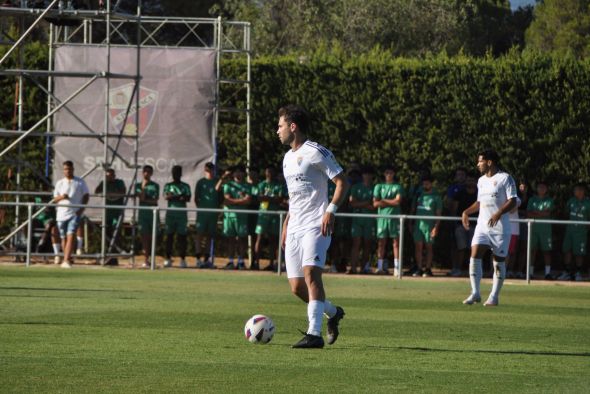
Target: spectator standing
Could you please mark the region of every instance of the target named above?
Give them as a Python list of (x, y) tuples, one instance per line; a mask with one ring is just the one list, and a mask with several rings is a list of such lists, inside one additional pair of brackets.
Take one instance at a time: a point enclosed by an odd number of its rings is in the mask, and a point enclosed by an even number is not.
[[(144, 207), (156, 207), (158, 204), (158, 200), (160, 192), (160, 186), (155, 182), (151, 180), (153, 173), (153, 166), (147, 165), (142, 168), (142, 174), (143, 178), (141, 182), (137, 182), (135, 186), (135, 193), (139, 200), (139, 206)], [(152, 237), (154, 234), (157, 238), (159, 225), (159, 217), (156, 217), (156, 232), (153, 231), (153, 212), (149, 209), (141, 209), (138, 214), (138, 223), (145, 259), (142, 268), (150, 268), (149, 260), (151, 256)]]
[[(50, 239), (54, 254), (54, 264), (60, 264), (61, 262), (60, 256), (61, 250), (61, 240), (59, 236), (59, 232), (57, 228), (57, 224), (55, 216), (55, 207), (46, 207), (46, 209), (37, 216), (34, 221), (43, 227), (43, 232), (39, 240), (36, 250), (39, 254)], [(36, 196), (34, 200), (37, 205), (36, 210), (43, 206), (44, 200), (41, 196)], [(47, 190), (45, 185), (44, 190)]]
[[(351, 230), (352, 242), (350, 274), (356, 274), (359, 261), (360, 250), (362, 245), (362, 257), (360, 262), (365, 265), (361, 268), (361, 273), (371, 273), (370, 258), (373, 243), (375, 236), (375, 218), (360, 218), (352, 217)], [(373, 169), (367, 166), (361, 169), (362, 182), (354, 183), (350, 190), (349, 204), (354, 213), (369, 214), (375, 213), (375, 209), (373, 203), (374, 174)]]
[(508, 214), (510, 222), (511, 234), (510, 242), (508, 248), (508, 253), (505, 260), (506, 270), (506, 277), (513, 277), (513, 271), (512, 273), (511, 263), (513, 266), (515, 262), (518, 255), (518, 249), (520, 229), (520, 223), (514, 221), (519, 219), (519, 208), (522, 202), (517, 195), (516, 201), (516, 205)]
[[(413, 233), (413, 237), (415, 245), (415, 257), (417, 269), (412, 275), (417, 276), (432, 277), (433, 243), (438, 233), (440, 224), (440, 220), (426, 219), (418, 219), (414, 225)], [(414, 210), (416, 215), (425, 216), (440, 216), (442, 213), (443, 203), (441, 197), (433, 190), (432, 177), (428, 175), (422, 178), (422, 194), (417, 198)], [(426, 262), (424, 266), (423, 262), (423, 252), (424, 246), (426, 249)]]
[[(346, 268), (348, 264), (347, 258), (349, 253), (351, 221), (351, 217), (339, 217), (334, 226), (334, 230), (332, 234), (332, 239), (330, 248), (328, 252), (330, 257), (331, 263), (330, 272), (346, 272)], [(350, 213), (349, 200), (349, 189), (348, 189), (344, 198), (345, 198), (339, 208), (339, 213)], [(328, 187), (328, 201), (332, 200), (336, 189), (336, 185), (330, 179), (327, 183)], [(358, 182), (359, 178), (357, 170), (353, 170), (349, 175), (349, 183), (354, 183)], [(355, 178), (354, 180), (350, 180), (350, 178)]]
[[(564, 254), (564, 263), (566, 269), (559, 278), (561, 280), (573, 280), (580, 281), (584, 279), (581, 272), (584, 260), (587, 253), (587, 245), (588, 229), (586, 225), (570, 224), (567, 225), (562, 250)], [(584, 183), (577, 183), (574, 188), (574, 196), (567, 201), (566, 208), (570, 221), (590, 221), (590, 201), (585, 197), (586, 189)], [(575, 259), (575, 268), (572, 264), (572, 253)]]
[[(469, 251), (475, 228), (475, 226), (471, 226), (467, 230), (459, 221), (454, 228), (454, 235), (456, 250), (453, 261), (453, 268), (448, 275), (455, 277), (461, 276), (463, 272), (462, 269)], [(472, 173), (468, 173), (465, 178), (465, 185), (463, 189), (454, 194), (454, 198), (450, 203), (450, 211), (453, 216), (460, 214), (477, 201), (477, 178)], [(478, 217), (475, 213), (468, 216), (471, 218)]]
[[(106, 170), (106, 184), (105, 205), (116, 206), (125, 206), (126, 187), (123, 180), (116, 178), (116, 174), (114, 169), (110, 168)], [(114, 242), (113, 238), (115, 231), (124, 214), (124, 209), (114, 209), (106, 209), (106, 234), (109, 239)], [(101, 181), (95, 189), (95, 194), (103, 195), (102, 194), (104, 190), (103, 185), (103, 181)], [(82, 254), (82, 246), (80, 241), (84, 241), (80, 233), (78, 239), (77, 253), (78, 255)], [(113, 258), (107, 261), (106, 265), (118, 265), (117, 259)]]
[[(174, 235), (176, 234), (178, 246), (178, 253), (181, 260), (179, 264), (180, 268), (186, 268), (187, 264), (185, 259), (186, 255), (187, 239), (187, 230), (188, 220), (186, 211), (167, 210), (166, 215), (166, 259), (164, 263), (164, 267), (172, 267), (172, 255), (174, 243)], [(168, 208), (186, 208), (187, 202), (191, 200), (191, 189), (189, 185), (181, 181), (182, 173), (182, 167), (178, 165), (172, 166), (172, 175), (173, 181), (164, 185), (164, 196), (168, 203)]]
[[(223, 231), (224, 236), (230, 239), (230, 252), (229, 261), (225, 268), (228, 269), (245, 269), (244, 257), (246, 252), (248, 231), (248, 214), (231, 212), (224, 212)], [(223, 190), (224, 198), (223, 203), (226, 210), (235, 209), (246, 209), (251, 204), (252, 198), (252, 186), (245, 181), (245, 170), (243, 166), (237, 165), (232, 169), (230, 177), (233, 178), (223, 185)], [(237, 267), (234, 263), (233, 255), (237, 255)], [(224, 180), (219, 181), (224, 183)]]
[[(196, 219), (196, 235), (195, 244), (196, 264), (197, 268), (214, 268), (212, 256), (212, 246), (217, 230), (217, 222), (219, 215), (217, 212), (208, 212), (198, 211)], [(219, 208), (220, 199), (219, 197), (220, 193), (216, 188), (217, 180), (215, 177), (215, 166), (212, 162), (205, 163), (204, 173), (204, 177), (198, 180), (195, 189), (195, 205), (199, 208)]]
[(71, 207), (71, 205), (87, 205), (89, 198), (89, 190), (84, 180), (78, 177), (74, 176), (74, 164), (70, 161), (63, 162), (63, 169), (64, 177), (57, 182), (53, 193), (54, 199), (54, 203), (58, 204), (56, 212), (56, 218), (64, 252), (64, 260), (61, 264), (61, 268), (71, 268), (75, 234), (80, 222), (81, 217), (84, 211), (84, 207)]
[(263, 237), (267, 237), (268, 241), (269, 257), (269, 261), (268, 270), (275, 270), (274, 261), (277, 255), (277, 245), (280, 228), (279, 216), (272, 214), (266, 214), (262, 211), (275, 211), (280, 210), (280, 204), (285, 197), (283, 185), (277, 181), (276, 175), (277, 171), (274, 167), (270, 166), (265, 169), (265, 180), (259, 183), (257, 187), (258, 194), (257, 197), (260, 202), (259, 209), (261, 212), (258, 216), (256, 228), (255, 259), (253, 269), (259, 269), (259, 261), (261, 253)]
[[(378, 209), (378, 214), (383, 215), (397, 215), (401, 214), (401, 207), (404, 191), (402, 186), (395, 182), (395, 168), (390, 165), (385, 167), (384, 174), (384, 183), (379, 183), (375, 185), (373, 195), (373, 206)], [(399, 269), (399, 236), (400, 228), (398, 218), (377, 218), (377, 229), (378, 249), (377, 253), (378, 257), (376, 274), (389, 274), (385, 262), (387, 240), (392, 238), (394, 259), (394, 270)]]
[[(554, 278), (551, 273), (552, 232), (552, 225), (548, 223), (533, 223), (531, 237), (531, 276), (532, 276), (536, 253), (540, 249), (542, 253), (545, 267), (544, 275), (546, 280), (553, 280)], [(554, 208), (554, 201), (551, 197), (547, 195), (548, 187), (545, 181), (538, 181), (536, 186), (537, 194), (529, 199), (527, 210), (527, 217), (534, 219), (551, 219)]]

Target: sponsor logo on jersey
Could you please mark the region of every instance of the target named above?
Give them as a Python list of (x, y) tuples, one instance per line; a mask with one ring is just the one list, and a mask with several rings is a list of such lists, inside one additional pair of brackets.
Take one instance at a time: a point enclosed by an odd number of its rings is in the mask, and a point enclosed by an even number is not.
[[(115, 131), (127, 136), (136, 136), (140, 138), (148, 131), (154, 118), (157, 106), (159, 93), (157, 91), (140, 86), (139, 92), (139, 113), (136, 117), (137, 109), (137, 103), (135, 95), (135, 83), (129, 83), (109, 90), (110, 109), (110, 118)], [(128, 138), (122, 139), (130, 145), (134, 144), (134, 139)], [(135, 124), (138, 118), (139, 125)]]

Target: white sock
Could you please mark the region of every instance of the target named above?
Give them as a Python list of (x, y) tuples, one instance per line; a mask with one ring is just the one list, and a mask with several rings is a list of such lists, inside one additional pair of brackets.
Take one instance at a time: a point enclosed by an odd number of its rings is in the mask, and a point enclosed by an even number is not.
[(77, 237), (77, 249), (82, 249), (83, 247), (83, 241), (84, 241), (83, 237)]
[(52, 243), (54, 254), (57, 255), (61, 252), (61, 244), (57, 243), (54, 243), (53, 245)]
[(336, 307), (328, 300), (325, 300), (324, 303), (324, 314), (329, 318), (331, 318), (336, 315), (337, 311)]
[(494, 269), (492, 290), (490, 294), (490, 298), (497, 300), (505, 278), (506, 274), (506, 266), (505, 262), (499, 262), (493, 261)]
[(549, 265), (545, 265), (545, 275), (549, 275), (551, 272), (551, 266)]
[(378, 270), (382, 270), (383, 268), (383, 259), (378, 259), (377, 262), (377, 268)]
[(317, 336), (321, 336), (321, 329), (323, 320), (324, 306), (324, 302), (315, 300), (310, 300), (307, 308), (309, 324), (307, 334)]
[(394, 258), (394, 269), (399, 270), (400, 264), (399, 260), (398, 258)]
[(480, 283), (482, 276), (482, 259), (470, 258), (469, 269), (470, 281), (472, 290), (472, 294), (479, 296), (480, 292)]

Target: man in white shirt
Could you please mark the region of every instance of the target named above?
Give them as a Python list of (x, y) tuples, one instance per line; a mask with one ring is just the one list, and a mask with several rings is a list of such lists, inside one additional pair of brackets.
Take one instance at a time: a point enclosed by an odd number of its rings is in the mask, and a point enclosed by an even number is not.
[(470, 226), (469, 215), (479, 211), (478, 219), (473, 238), (469, 268), (472, 292), (468, 298), (463, 301), (464, 304), (470, 305), (481, 301), (480, 290), (480, 283), (482, 276), (482, 259), (484, 254), (488, 249), (492, 250), (494, 271), (492, 292), (483, 306), (497, 306), (499, 302), (499, 295), (506, 273), (505, 259), (508, 253), (511, 236), (511, 226), (508, 213), (517, 205), (517, 195), (515, 183), (512, 177), (498, 167), (499, 157), (495, 151), (487, 150), (478, 154), (478, 160), (477, 167), (482, 175), (478, 181), (478, 197), (475, 203), (462, 212), (462, 223), (467, 230)]
[(74, 167), (72, 161), (64, 161), (63, 168), (64, 177), (57, 182), (53, 194), (54, 198), (53, 202), (58, 204), (56, 212), (56, 218), (62, 242), (62, 247), (64, 251), (64, 260), (62, 264), (62, 268), (71, 268), (72, 251), (74, 246), (76, 231), (79, 226), (81, 216), (84, 211), (84, 207), (72, 207), (69, 205), (87, 205), (89, 198), (89, 190), (84, 180), (74, 176)]
[[(286, 154), (283, 161), (283, 170), (289, 193), (289, 212), (283, 225), (282, 244), (285, 251), (287, 274), (292, 292), (309, 305), (307, 308), (309, 325), (305, 336), (292, 348), (321, 348), (325, 345), (321, 333), (323, 314), (328, 315), (327, 344), (334, 344), (339, 334), (339, 322), (344, 316), (343, 309), (334, 305), (326, 299), (322, 279), (322, 274), (334, 224), (336, 211), (346, 196), (349, 186), (346, 176), (330, 151), (318, 144), (307, 139), (306, 134), (309, 129), (309, 117), (303, 108), (293, 105), (287, 105), (279, 110), (279, 118), (277, 134), (282, 144), (292, 147)], [(333, 181), (336, 187), (332, 201), (328, 204), (327, 195), (327, 180)]]

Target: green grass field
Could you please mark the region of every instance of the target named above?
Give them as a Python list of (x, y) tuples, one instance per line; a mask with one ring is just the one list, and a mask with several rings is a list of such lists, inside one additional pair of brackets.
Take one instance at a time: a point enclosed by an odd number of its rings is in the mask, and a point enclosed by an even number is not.
[[(306, 306), (289, 293), (286, 278), (266, 273), (178, 270), (150, 272), (137, 270), (76, 268), (67, 270), (43, 266), (29, 268), (0, 265), (0, 391), (13, 393), (62, 392), (371, 392), (588, 392), (590, 385), (590, 286), (505, 284), (500, 307), (495, 309), (460, 304), (468, 292), (468, 281), (395, 280), (384, 277), (350, 277), (327, 275), (325, 281), (329, 298), (347, 310), (338, 342), (321, 350), (294, 350), (289, 347), (301, 337), (296, 328), (306, 329)], [(271, 316), (278, 329), (269, 345), (252, 345), (243, 338), (243, 323), (256, 312)], [(485, 297), (491, 285), (488, 281), (483, 287)]]

